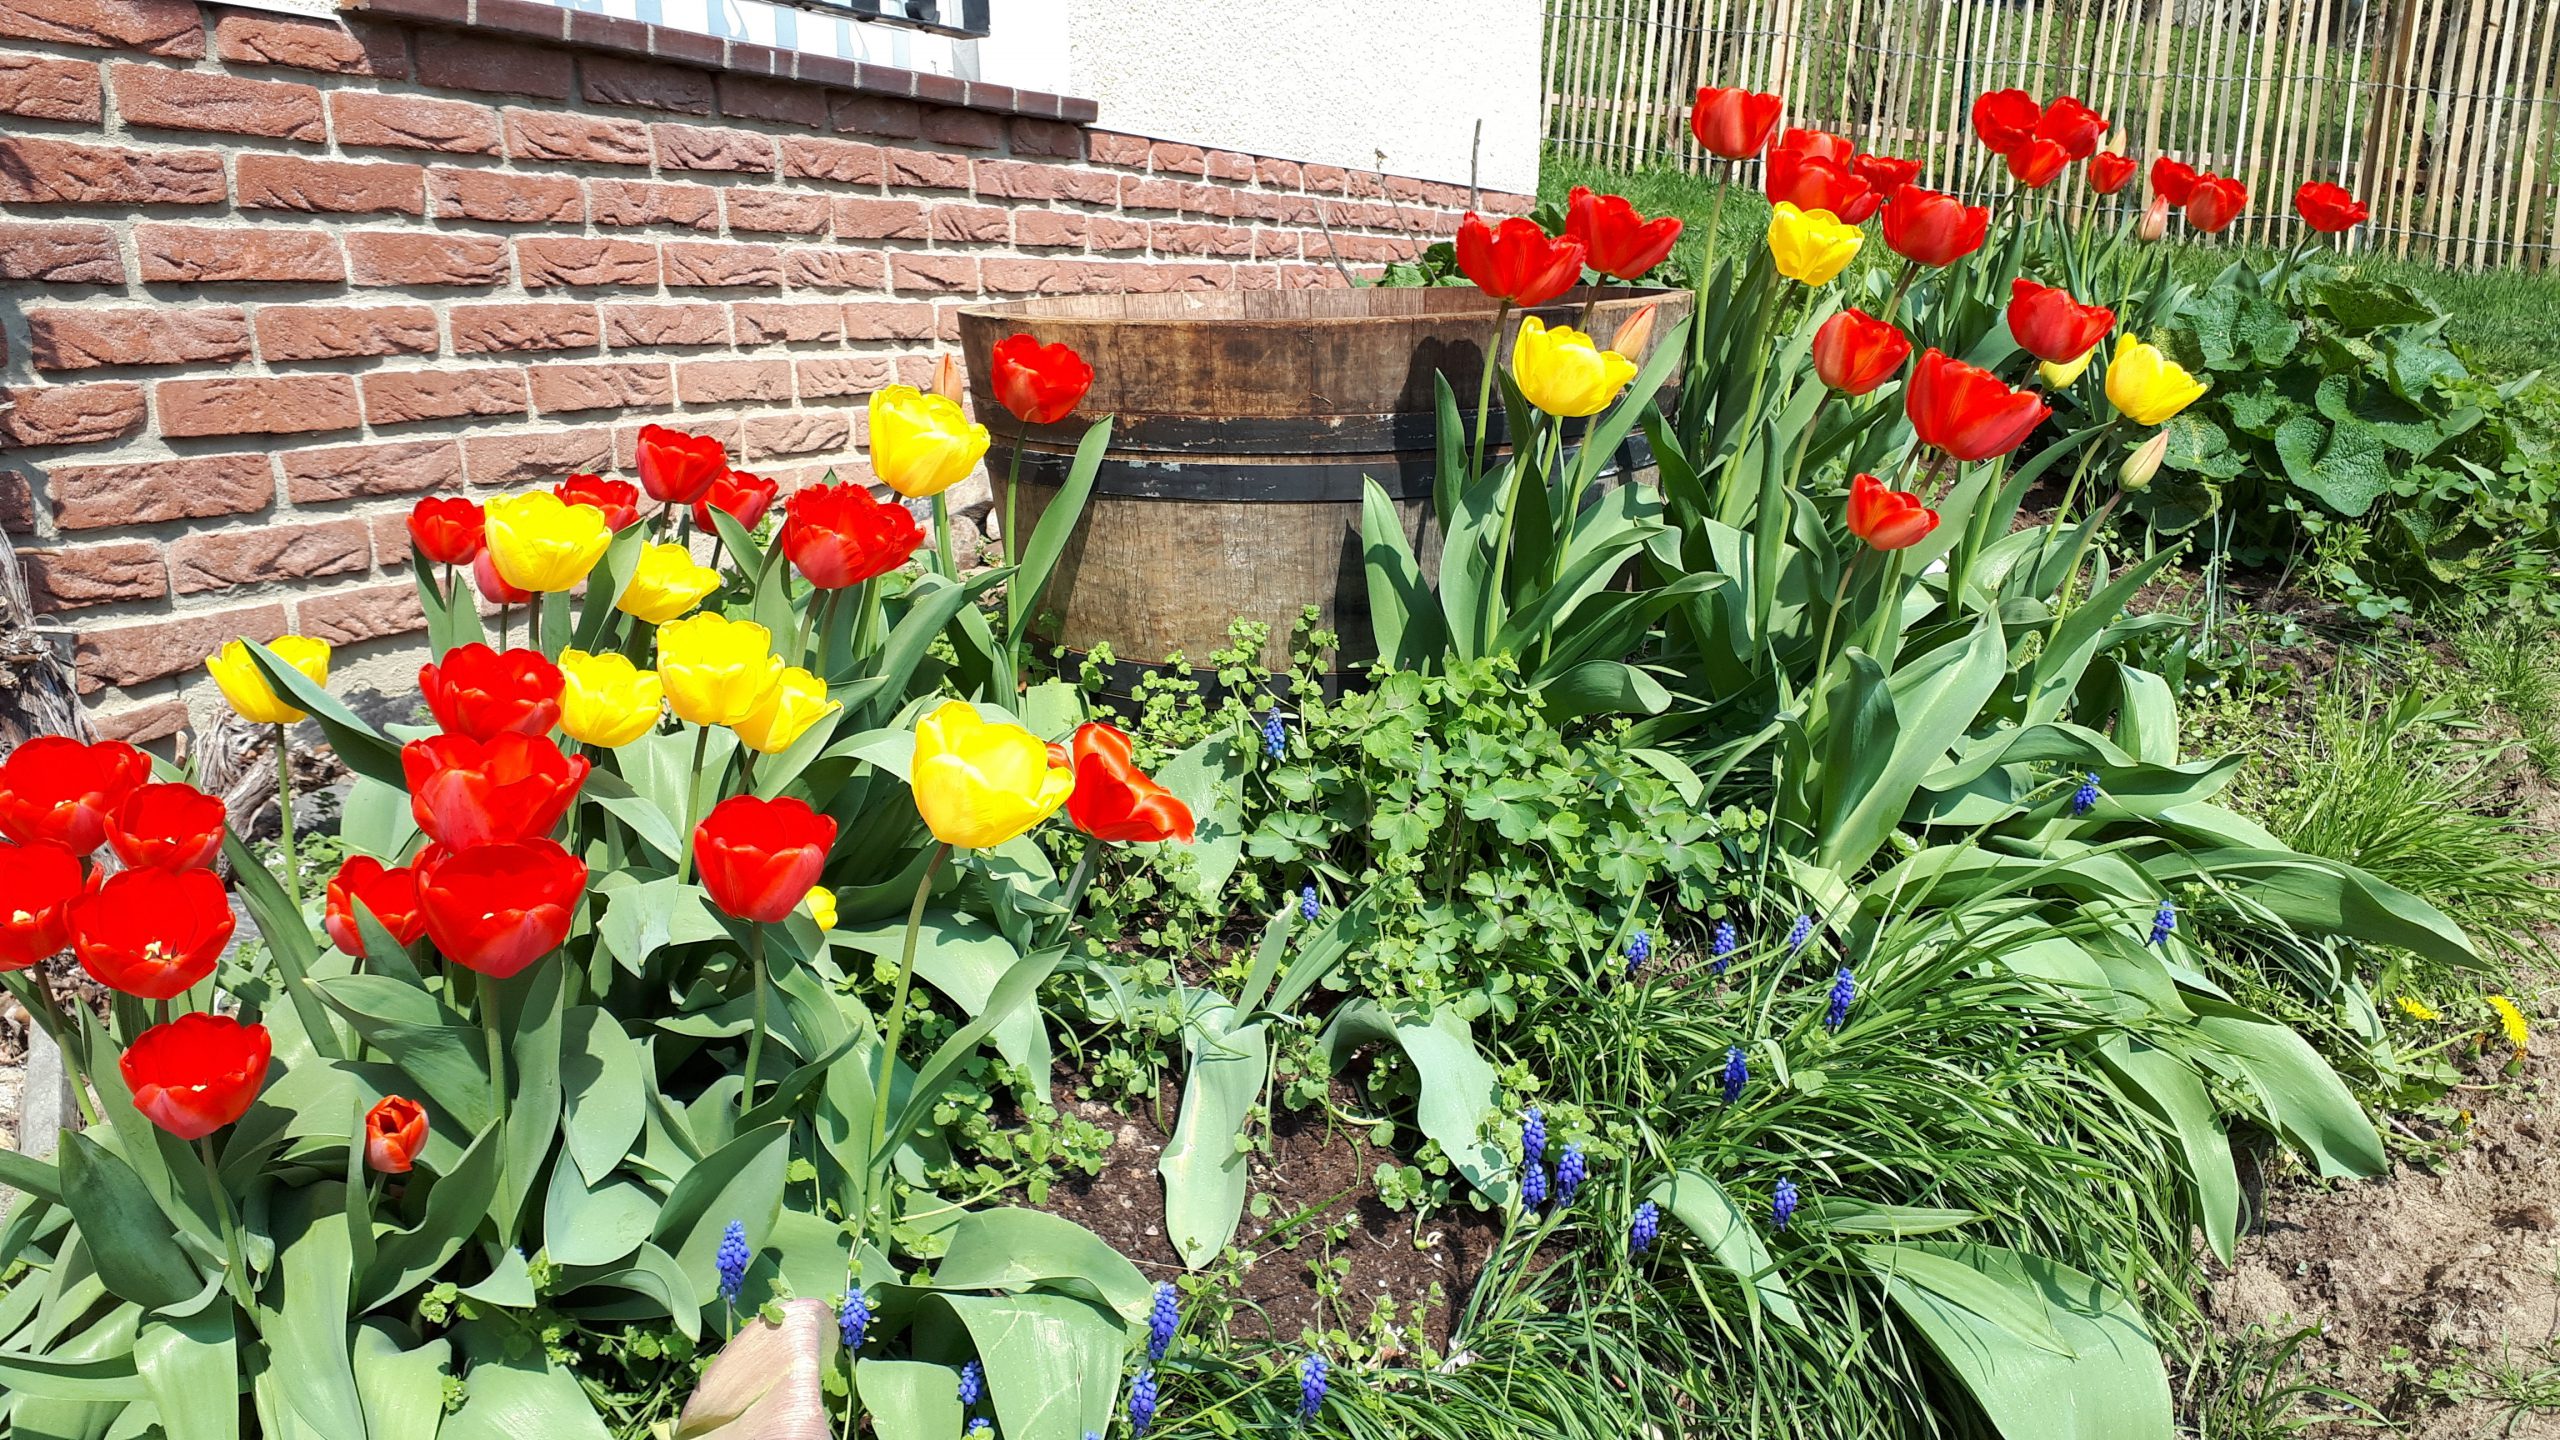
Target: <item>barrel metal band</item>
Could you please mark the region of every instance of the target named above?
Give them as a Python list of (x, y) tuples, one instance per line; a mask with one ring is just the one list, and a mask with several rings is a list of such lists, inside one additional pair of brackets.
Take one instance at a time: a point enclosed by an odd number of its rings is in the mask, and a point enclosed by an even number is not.
[[(1431, 451), (1406, 451), (1341, 461), (1304, 460), (1260, 464), (1224, 462), (1213, 456), (1159, 459), (1106, 456), (1098, 466), (1092, 493), (1123, 498), (1249, 503), (1356, 503), (1363, 497), (1363, 479), (1375, 479), (1391, 499), (1413, 500), (1431, 497), (1436, 459)], [(1056, 488), (1064, 485), (1074, 457), (1058, 451), (1031, 449), (1021, 455), (1021, 476), (1025, 484)], [(1654, 464), (1649, 444), (1636, 432), (1618, 446), (1614, 468), (1622, 474)], [(985, 457), (990, 474), (1009, 473), (1014, 458), (1008, 446), (995, 445)], [(1566, 447), (1567, 460), (1579, 453), (1579, 446)]]

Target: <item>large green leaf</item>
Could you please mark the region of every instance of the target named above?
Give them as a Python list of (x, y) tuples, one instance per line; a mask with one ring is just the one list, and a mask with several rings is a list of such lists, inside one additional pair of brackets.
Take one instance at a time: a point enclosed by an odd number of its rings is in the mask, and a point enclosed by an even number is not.
[(353, 770), (385, 784), (406, 788), (400, 761), (400, 746), (386, 737), (320, 685), (280, 658), (265, 644), (252, 640), (246, 642), (249, 658), (281, 700), (305, 712), (320, 727), (341, 759)]
[(935, 1302), (948, 1308), (966, 1329), (985, 1371), (989, 1395), (1005, 1436), (1015, 1440), (1075, 1440), (1110, 1428), (1127, 1337), (1123, 1324), (1108, 1311), (1064, 1295), (1035, 1293), (1009, 1296), (937, 1296)]
[[(946, 911), (929, 911), (919, 927), (915, 975), (943, 993), (968, 1016), (983, 1014), (998, 984), (1021, 959), (1013, 944), (985, 922)], [(1046, 1076), (1051, 1070), (1051, 1048), (1047, 1031), (1037, 1007), (1017, 1008), (995, 1024), (991, 1032), (1001, 1055), (1034, 1076)], [(907, 925), (900, 923), (836, 930), (832, 941), (894, 962), (902, 955)]]
[(1195, 838), (1187, 847), (1192, 864), (1174, 872), (1173, 883), (1203, 906), (1218, 907), (1241, 857), (1244, 843), (1242, 780), (1250, 771), (1250, 758), (1232, 734), (1213, 731), (1156, 767), (1153, 779), (1189, 807), (1195, 820)]
[(2208, 1241), (2217, 1257), (2229, 1264), (2233, 1255), (2243, 1196), (2228, 1135), (2217, 1114), (2205, 1085), (2191, 1066), (2168, 1052), (2121, 1036), (2111, 1038), (2095, 1050), (2096, 1058), (2132, 1101), (2168, 1129), (2177, 1142), (2185, 1161), (2185, 1175)]
[(1135, 1324), (1148, 1315), (1153, 1288), (1136, 1266), (1092, 1232), (1060, 1216), (1019, 1207), (968, 1211), (945, 1234), (946, 1252), (932, 1274), (935, 1286), (945, 1289), (983, 1289), (1017, 1291), (1035, 1288), (1062, 1290), (1099, 1303), (1118, 1313), (1124, 1322)]
[(233, 1305), (218, 1301), (191, 1315), (146, 1320), (134, 1340), (134, 1361), (157, 1409), (166, 1440), (237, 1440), (241, 1432), (238, 1396), (242, 1371), (236, 1353)]
[(1964, 647), (1931, 653), (1884, 682), (1870, 658), (1853, 653), (1847, 703), (1834, 712), (1821, 782), (1818, 864), (1846, 873), (1864, 863), (1899, 823), (1921, 783), (1972, 725), (2007, 673), (2007, 651), (1997, 619), (1985, 615)]
[(592, 1005), (570, 1009), (563, 1025), (560, 1072), (565, 1108), (563, 1120), (564, 1140), (578, 1170), (590, 1181), (600, 1181), (621, 1162), (643, 1130), (648, 1094), (641, 1050), (611, 1013)]
[(778, 1121), (741, 1134), (682, 1176), (661, 1209), (652, 1239), (675, 1257), (683, 1273), (694, 1278), (696, 1303), (707, 1305), (715, 1298), (717, 1281), (716, 1252), (731, 1221), (742, 1223), (751, 1249), (761, 1248), (781, 1207), (791, 1125)]
[(1648, 1197), (1667, 1210), (1740, 1282), (1744, 1299), (1756, 1327), (1761, 1311), (1791, 1328), (1802, 1329), (1805, 1320), (1785, 1276), (1779, 1269), (1751, 1217), (1713, 1180), (1694, 1171), (1683, 1170), (1655, 1186)]
[(1188, 1059), (1177, 1123), (1157, 1166), (1165, 1187), (1165, 1231), (1186, 1265), (1196, 1271), (1216, 1258), (1233, 1236), (1243, 1214), (1249, 1179), (1246, 1149), (1239, 1143), (1270, 1071), (1270, 1050), (1264, 1024), (1241, 1024), (1234, 1006), (1203, 991), (1189, 991), (1203, 1002), (1189, 1015), (1186, 1030)]
[(438, 1440), (609, 1440), (609, 1434), (574, 1373), (550, 1360), (544, 1347), (512, 1322), (496, 1318), (467, 1321), (455, 1331), (468, 1360), (466, 1400), (459, 1410), (444, 1419)]
[(368, 1045), (384, 1054), (414, 1080), (432, 1102), (466, 1130), (474, 1133), (495, 1121), (495, 1112), (484, 1045), (478, 1027), (415, 986), (386, 977), (361, 974), (335, 977), (315, 984), (315, 990), (331, 1007), (348, 1018)]
[[(503, 1134), (493, 1127), (480, 1130), (451, 1173), (433, 1179), (420, 1220), (412, 1227), (380, 1234), (358, 1290), (359, 1313), (387, 1304), (442, 1268), (482, 1225), (497, 1194), (503, 1159)], [(419, 1172), (412, 1171), (411, 1185), (423, 1183)]]
[(965, 1416), (957, 1397), (958, 1371), (956, 1367), (916, 1362), (864, 1358), (856, 1364), (855, 1383), (861, 1409), (869, 1416), (875, 1440), (950, 1440), (961, 1433)]
[(261, 1297), (261, 1329), (275, 1362), (270, 1373), (281, 1397), (307, 1427), (324, 1436), (366, 1440), (368, 1433), (354, 1375), (349, 1335), (354, 1265), (344, 1216), (349, 1196), (343, 1184), (325, 1181), (275, 1190), (270, 1210), (277, 1269)]
[(443, 1419), (444, 1373), (452, 1348), (446, 1340), (434, 1339), (407, 1350), (379, 1321), (358, 1328), (352, 1350), (358, 1390), (373, 1440), (436, 1440)]
[(173, 1306), (201, 1292), (205, 1281), (178, 1244), (174, 1227), (141, 1179), (127, 1163), (84, 1134), (74, 1131), (63, 1135), (59, 1157), (65, 1204), (79, 1223), (100, 1276), (112, 1294), (150, 1308)]
[(1405, 535), (1403, 519), (1392, 500), (1374, 478), (1364, 478), (1360, 528), (1372, 633), (1378, 656), (1400, 670), (1422, 671), (1435, 668), (1448, 642), (1440, 606)]
[(1416, 1121), (1423, 1134), (1437, 1143), (1463, 1178), (1497, 1205), (1508, 1204), (1514, 1190), (1513, 1164), (1491, 1125), (1500, 1105), (1501, 1089), (1494, 1068), (1476, 1046), (1466, 1021), (1445, 1005), (1426, 1016), (1391, 1011), (1374, 1000), (1361, 997), (1338, 1009), (1321, 1039), (1328, 1065), (1338, 1071), (1359, 1046), (1383, 1042), (1396, 1044), (1414, 1066), (1422, 1085)]
[(2389, 1166), (2376, 1127), (2325, 1059), (2291, 1028), (2242, 1007), (2200, 996), (2193, 999), (2198, 1028), (2224, 1055), (2205, 1054), (2204, 1062), (2245, 1078), (2260, 1095), (2272, 1120), (2285, 1137), (2311, 1155), (2323, 1176), (2373, 1176)]

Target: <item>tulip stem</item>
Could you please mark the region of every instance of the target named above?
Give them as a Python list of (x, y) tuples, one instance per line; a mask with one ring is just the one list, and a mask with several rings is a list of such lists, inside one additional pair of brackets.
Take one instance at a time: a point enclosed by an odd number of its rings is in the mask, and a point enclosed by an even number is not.
[(496, 975), (483, 975), (480, 980), (478, 999), (487, 1052), (496, 1119), (502, 1125), (508, 1110), (508, 1087), (504, 1045), (500, 1030), (498, 1013), (499, 983)]
[(88, 1085), (88, 1051), (85, 1031), (74, 1026), (56, 994), (43, 964), (39, 962), (28, 971), (43, 1023), (54, 1039), (71, 1074), (75, 1102), (87, 1127), (95, 1128), (101, 1121)]
[(276, 730), (281, 859), (287, 894), (298, 915), (302, 906), (292, 799), (292, 780), (290, 772), (289, 723), (277, 723)]
[(692, 765), (687, 784), (683, 832), (677, 837), (680, 849), (678, 878), (680, 883), (690, 879), (694, 859), (693, 832), (700, 819), (699, 810), (700, 789), (707, 760), (708, 739), (711, 727), (706, 724), (698, 726)]
[(764, 925), (752, 924), (749, 943), (749, 955), (753, 993), (753, 1019), (745, 1062), (744, 1081), (740, 1099), (740, 1114), (742, 1118), (752, 1109), (761, 1066), (762, 1052), (768, 1020), (765, 942)]
[[(1499, 299), (1490, 339), (1484, 355), (1480, 381), (1473, 448), (1466, 484), (1471, 485), (1483, 472), (1486, 435), (1489, 428), (1495, 373), (1499, 369), (1501, 344), (1510, 305), (1509, 298)], [(1443, 525), (1449, 524), (1450, 517), (1442, 515), (1439, 519)]]
[[(916, 962), (921, 923), (936, 873), (952, 848), (948, 842), (938, 843), (920, 880), (911, 907), (904, 940), (901, 969), (885, 1024), (875, 1093), (869, 1162), (874, 1184), (884, 1183), (887, 1170), (888, 1123), (895, 1064), (905, 1027), (907, 1004)], [(874, 1218), (877, 1222), (880, 1248), (888, 1249), (886, 1195), (875, 1193), (869, 1197)]]
[(1089, 884), (1095, 869), (1101, 842), (1092, 836), (1087, 836), (1077, 863), (1070, 876), (1065, 898), (1065, 911), (1050, 938), (1050, 944), (1062, 943), (1068, 930), (1073, 926), (1078, 905)]
[(1917, 260), (1907, 260), (1902, 272), (1890, 297), (1882, 319), (1889, 325), (1893, 323), (1903, 300), (1914, 282), (1919, 266)]
[(1832, 662), (1831, 643), (1838, 617), (1843, 609), (1856, 571), (1868, 552), (1862, 548), (1843, 568), (1826, 616), (1817, 649), (1818, 666), (1815, 678), (1807, 699), (1807, 714), (1810, 719), (1822, 706)]
[(950, 517), (947, 496), (938, 491), (932, 498), (932, 511), (934, 520), (937, 559), (944, 578), (957, 582), (958, 575), (950, 533)]
[(2049, 548), (2068, 519), (2070, 509), (2093, 461), (2104, 449), (2108, 440), (2123, 417), (2119, 413), (2092, 440), (2075, 467), (2059, 505), (2049, 523), (2045, 538), (2038, 546), (2039, 558)]
[(225, 1188), (210, 1136), (198, 1138), (197, 1144), (225, 1248), (226, 1261), (225, 1284), (235, 1303), (254, 1318), (256, 1312), (255, 1298), (249, 1288), (238, 1225), (230, 1199)]

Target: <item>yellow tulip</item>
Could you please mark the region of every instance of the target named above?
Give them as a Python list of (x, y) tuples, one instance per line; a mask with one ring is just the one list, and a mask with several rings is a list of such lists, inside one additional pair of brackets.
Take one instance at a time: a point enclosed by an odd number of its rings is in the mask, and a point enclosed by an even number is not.
[(2060, 390), (2068, 387), (2079, 379), (2089, 368), (2099, 347), (2093, 346), (2073, 361), (2062, 364), (2046, 361), (2039, 364), (2039, 372), (2049, 390)]
[(804, 898), (803, 906), (821, 931), (831, 931), (838, 922), (837, 900), (833, 892), (823, 887), (813, 887)]
[[(283, 701), (253, 661), (247, 642), (234, 639), (204, 663), (226, 700), (245, 719), (256, 724), (282, 724), (303, 721), (307, 713)], [(332, 649), (327, 641), (299, 635), (285, 635), (269, 643), (270, 651), (319, 686), (327, 684)]]
[(1805, 211), (1788, 202), (1776, 204), (1766, 236), (1778, 271), (1788, 278), (1807, 285), (1822, 285), (1837, 277), (1863, 245), (1864, 233), (1858, 226), (1844, 223), (1827, 210)]
[(780, 682), (784, 662), (772, 653), (770, 632), (762, 625), (703, 612), (658, 627), (658, 674), (670, 706), (681, 719), (699, 725), (732, 725), (756, 713)]
[(2160, 425), (2175, 416), (2207, 392), (2207, 384), (2194, 378), (2155, 347), (2128, 335), (2121, 337), (2104, 379), (2107, 397), (2124, 416), (2141, 425)]
[(605, 512), (592, 506), (567, 504), (550, 491), (535, 490), (493, 498), (484, 504), (486, 543), (499, 577), (521, 590), (558, 593), (573, 588), (595, 567), (613, 538)]
[(988, 849), (1019, 836), (1056, 811), (1074, 788), (1072, 771), (1050, 765), (1048, 747), (1020, 725), (987, 722), (966, 702), (950, 701), (919, 721), (910, 779), (920, 814), (938, 840), (963, 848)]
[(563, 677), (560, 729), (576, 741), (611, 748), (627, 745), (652, 729), (661, 714), (663, 688), (657, 673), (641, 669), (619, 653), (592, 654), (578, 649), (567, 649), (557, 661)]
[(1595, 414), (1613, 401), (1638, 370), (1634, 362), (1613, 351), (1600, 351), (1590, 335), (1570, 328), (1549, 329), (1535, 315), (1523, 319), (1512, 354), (1512, 371), (1525, 399), (1545, 413), (1562, 417), (1583, 417)]
[(742, 742), (756, 752), (771, 754), (787, 748), (819, 721), (842, 707), (829, 699), (826, 685), (809, 671), (797, 665), (782, 669), (779, 682), (757, 710), (732, 725)]
[(698, 564), (684, 546), (673, 544), (652, 544), (644, 547), (630, 582), (616, 602), (616, 608), (649, 624), (662, 624), (683, 615), (721, 585), (723, 579), (716, 570)]
[(870, 461), (877, 476), (894, 491), (909, 497), (931, 497), (960, 482), (976, 467), (989, 445), (987, 427), (969, 421), (961, 407), (948, 397), (920, 392), (913, 386), (897, 385), (872, 393), (868, 403)]

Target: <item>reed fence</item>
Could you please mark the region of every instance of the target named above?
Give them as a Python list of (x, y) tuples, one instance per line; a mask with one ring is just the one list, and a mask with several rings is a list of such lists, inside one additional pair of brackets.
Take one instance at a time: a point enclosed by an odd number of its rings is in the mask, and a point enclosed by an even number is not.
[[(1785, 95), (1789, 122), (1839, 131), (1866, 148), (1921, 159), (1929, 184), (1977, 198), (2009, 187), (2000, 159), (1972, 140), (1967, 111), (1979, 91), (2016, 85), (2042, 97), (2074, 93), (2115, 122), (2108, 143), (2143, 160), (2164, 153), (2248, 183), (2252, 208), (2227, 239), (2280, 246), (2300, 233), (2289, 196), (2303, 180), (2333, 180), (2368, 200), (2374, 215), (2349, 244), (2448, 267), (2546, 266), (2560, 247), (2560, 0), (1548, 0), (1543, 93), (1544, 134), (1564, 154), (1617, 167), (1712, 165), (1686, 130), (1689, 102), (1700, 85), (1741, 85)], [(2141, 185), (2099, 205), (2140, 204)], [(2094, 203), (2074, 181), (2072, 204)]]

